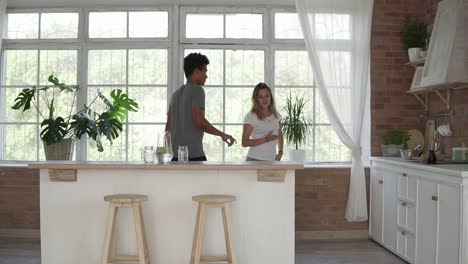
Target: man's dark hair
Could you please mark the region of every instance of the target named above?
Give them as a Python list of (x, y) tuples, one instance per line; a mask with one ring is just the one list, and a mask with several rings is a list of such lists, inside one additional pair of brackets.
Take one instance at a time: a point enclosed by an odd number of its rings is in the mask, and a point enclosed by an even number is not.
[(200, 53), (191, 53), (185, 57), (184, 60), (184, 65), (183, 65), (186, 78), (188, 78), (193, 72), (196, 69), (202, 70), (203, 66), (205, 66), (209, 64), (209, 62), (208, 58), (204, 55)]

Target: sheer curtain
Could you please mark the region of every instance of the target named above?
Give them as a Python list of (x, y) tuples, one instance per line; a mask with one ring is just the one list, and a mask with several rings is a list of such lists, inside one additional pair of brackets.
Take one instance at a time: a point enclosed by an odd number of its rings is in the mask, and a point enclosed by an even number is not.
[(319, 91), (323, 105), (328, 115), (333, 128), (342, 142), (350, 149), (352, 156), (352, 165), (349, 192), (345, 218), (351, 222), (368, 220), (365, 175), (362, 157), (362, 144), (363, 122), (365, 115), (366, 98), (369, 88), (369, 78), (370, 41), (373, 4), (373, 0), (296, 0), (296, 6), (304, 35), (306, 45), (314, 75), (314, 79)]
[[(4, 36), (5, 36), (6, 30), (6, 12), (7, 0), (0, 0), (0, 49), (1, 49)], [(4, 148), (6, 144), (5, 143), (6, 139), (5, 130), (4, 126), (0, 126), (0, 160), (4, 160), (5, 159), (4, 155), (5, 151), (2, 149)], [(0, 122), (4, 121), (5, 119), (5, 111), (6, 97), (4, 92), (2, 88), (0, 88)]]
[(7, 0), (0, 0), (0, 48), (6, 31), (5, 25), (6, 27), (6, 14)]

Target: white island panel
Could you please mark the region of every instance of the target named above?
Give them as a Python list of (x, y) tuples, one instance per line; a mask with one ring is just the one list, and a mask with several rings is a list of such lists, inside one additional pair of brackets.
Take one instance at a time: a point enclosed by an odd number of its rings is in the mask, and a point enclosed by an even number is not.
[[(287, 170), (285, 181), (281, 183), (257, 181), (257, 170), (144, 170), (78, 169), (78, 182), (50, 182), (48, 169), (41, 169), (40, 190), (41, 235), (41, 253), (42, 263), (53, 264), (86, 264), (100, 263), (103, 250), (103, 244), (108, 208), (108, 203), (103, 200), (104, 195), (123, 193), (135, 193), (148, 195), (148, 201), (143, 203), (143, 209), (152, 263), (177, 264), (187, 264), (190, 259), (197, 207), (197, 203), (192, 201), (192, 196), (202, 194), (228, 194), (236, 196), (237, 200), (232, 205), (232, 215), (235, 249), (240, 264), (250, 264), (266, 263), (273, 264), (294, 264), (295, 203), (295, 185), (294, 170)], [(223, 228), (220, 209), (209, 209), (207, 213), (203, 253), (217, 255), (225, 254)], [(118, 230), (117, 237), (118, 253), (135, 254), (136, 248), (134, 228), (130, 209), (120, 209), (117, 222)]]

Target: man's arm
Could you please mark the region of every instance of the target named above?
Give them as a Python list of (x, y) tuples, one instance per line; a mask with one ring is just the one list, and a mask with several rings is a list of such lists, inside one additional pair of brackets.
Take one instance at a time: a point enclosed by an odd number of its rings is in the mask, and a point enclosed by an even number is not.
[(171, 117), (169, 112), (167, 116), (167, 121), (165, 127), (165, 131), (171, 131), (172, 126), (171, 121)]
[(224, 133), (213, 126), (204, 116), (204, 109), (200, 107), (192, 107), (192, 117), (195, 124), (195, 125), (201, 129), (205, 132), (216, 136), (220, 136), (224, 142), (226, 142), (229, 146), (233, 145), (236, 141), (232, 136)]

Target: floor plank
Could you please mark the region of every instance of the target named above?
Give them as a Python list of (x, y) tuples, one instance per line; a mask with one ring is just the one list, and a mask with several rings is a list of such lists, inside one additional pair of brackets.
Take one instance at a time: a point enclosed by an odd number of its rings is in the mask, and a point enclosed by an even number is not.
[[(364, 240), (345, 240), (301, 241), (296, 242), (296, 253), (295, 264), (392, 264), (402, 264), (406, 263), (376, 243), (370, 240), (362, 239)], [(9, 239), (0, 239), (0, 264), (40, 264), (40, 241), (32, 239)]]

